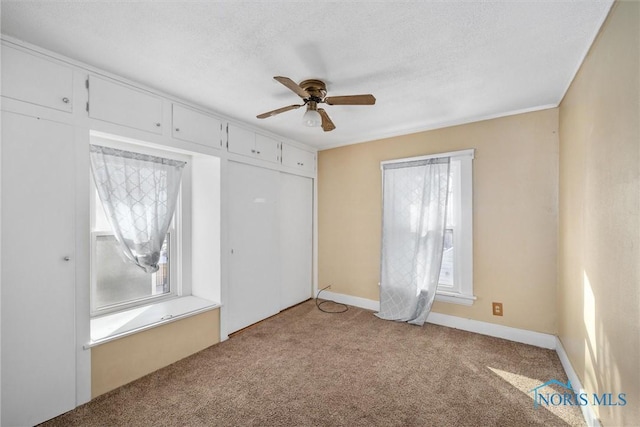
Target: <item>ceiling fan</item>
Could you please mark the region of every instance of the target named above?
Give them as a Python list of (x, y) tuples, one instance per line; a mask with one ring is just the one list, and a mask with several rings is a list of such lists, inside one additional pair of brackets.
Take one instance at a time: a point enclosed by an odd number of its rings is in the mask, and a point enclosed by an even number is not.
[(323, 108), (318, 108), (318, 104), (325, 103), (329, 105), (374, 105), (376, 100), (374, 96), (370, 94), (326, 97), (326, 86), (323, 81), (315, 79), (304, 80), (299, 85), (288, 77), (276, 76), (273, 78), (288, 88), (302, 98), (304, 104), (294, 104), (264, 113), (257, 116), (258, 119), (263, 119), (291, 110), (297, 109), (306, 105), (307, 109), (303, 117), (303, 123), (307, 126), (311, 127), (322, 126), (322, 129), (326, 132), (334, 130), (335, 126)]

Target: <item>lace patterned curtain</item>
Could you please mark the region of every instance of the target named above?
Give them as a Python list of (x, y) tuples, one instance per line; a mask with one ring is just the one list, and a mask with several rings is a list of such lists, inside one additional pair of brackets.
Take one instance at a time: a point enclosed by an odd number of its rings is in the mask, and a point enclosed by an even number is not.
[(383, 164), (383, 218), (380, 299), (380, 311), (376, 315), (382, 319), (404, 321), (418, 325), (423, 325), (431, 309), (438, 284), (441, 265), (444, 239), (449, 178), (450, 159), (447, 157)]
[(126, 257), (131, 261), (149, 273), (157, 271), (162, 246), (176, 207), (182, 172), (185, 162), (95, 145), (91, 145), (90, 150), (92, 174), (105, 212), (117, 240)]

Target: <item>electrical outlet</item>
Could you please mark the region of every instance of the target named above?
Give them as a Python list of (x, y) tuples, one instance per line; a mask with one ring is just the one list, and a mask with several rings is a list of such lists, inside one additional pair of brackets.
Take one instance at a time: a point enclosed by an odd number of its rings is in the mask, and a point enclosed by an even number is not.
[(503, 316), (503, 304), (499, 302), (494, 302), (492, 303), (493, 315), (496, 316)]

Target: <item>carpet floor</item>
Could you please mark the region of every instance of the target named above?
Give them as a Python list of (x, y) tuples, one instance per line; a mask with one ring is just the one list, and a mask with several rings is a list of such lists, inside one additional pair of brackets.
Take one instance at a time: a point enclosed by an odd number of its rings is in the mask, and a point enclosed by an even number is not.
[[(229, 339), (97, 398), (42, 425), (49, 426), (482, 426), (585, 425), (579, 407), (572, 406), (534, 405), (532, 389), (552, 379), (566, 383), (567, 379), (557, 355), (553, 351), (431, 324), (420, 327), (378, 319), (369, 311), (353, 307), (341, 314), (329, 314), (318, 311), (313, 300), (292, 308), (234, 335)], [(563, 393), (562, 388), (552, 387), (539, 392)]]

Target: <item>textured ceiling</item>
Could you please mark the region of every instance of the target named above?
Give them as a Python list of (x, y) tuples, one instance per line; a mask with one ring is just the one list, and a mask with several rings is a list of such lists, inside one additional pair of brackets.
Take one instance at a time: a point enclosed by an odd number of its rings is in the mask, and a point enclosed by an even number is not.
[[(144, 84), (211, 109), (225, 116), (322, 149), (341, 145), (554, 106), (558, 105), (612, 5), (612, 1), (531, 1), (353, 2), (294, 2), (272, 1), (253, 2), (135, 1), (1, 1), (1, 29), (3, 33)], [(299, 97), (271, 78), (278, 74), (298, 81), (313, 77), (326, 81), (329, 96), (371, 93), (377, 98), (376, 106), (324, 106), (338, 129), (325, 133), (319, 128), (307, 128), (302, 125), (303, 108), (262, 120), (254, 118), (259, 113), (299, 102)]]

